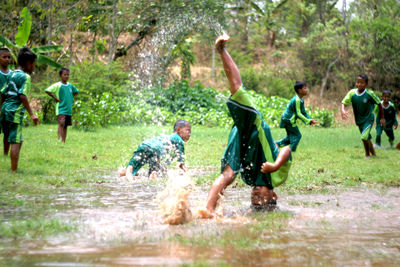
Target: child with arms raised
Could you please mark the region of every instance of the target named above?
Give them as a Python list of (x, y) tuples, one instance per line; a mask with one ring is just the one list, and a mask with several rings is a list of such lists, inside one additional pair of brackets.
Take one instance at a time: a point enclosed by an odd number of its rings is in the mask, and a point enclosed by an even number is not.
[(163, 172), (162, 163), (163, 158), (167, 155), (172, 156), (171, 158), (167, 158), (167, 164), (171, 163), (174, 157), (178, 157), (179, 168), (186, 172), (186, 168), (184, 162), (184, 143), (189, 140), (191, 133), (191, 126), (189, 122), (184, 120), (178, 120), (174, 125), (174, 134), (166, 136), (161, 136), (146, 140), (142, 142), (134, 153), (126, 168), (120, 174), (120, 176), (126, 176), (127, 180), (132, 180), (142, 166), (144, 166), (147, 162), (149, 165), (149, 176), (154, 177)]
[(40, 122), (37, 116), (33, 114), (32, 110), (28, 101), (27, 95), (29, 94), (31, 85), (31, 79), (30, 74), (34, 71), (36, 60), (36, 56), (29, 48), (22, 48), (18, 54), (18, 63), (19, 67), (13, 72), (9, 78), (8, 84), (3, 91), (4, 101), (2, 104), (0, 119), (1, 129), (11, 145), (11, 151), (10, 155), (11, 161), (11, 171), (13, 172), (17, 171), (18, 165), (19, 155), (23, 140), (22, 134), (23, 116), (26, 109), (35, 126)]
[(57, 101), (56, 106), (56, 113), (58, 124), (58, 139), (65, 143), (67, 134), (67, 127), (72, 125), (72, 112), (73, 98), (80, 92), (72, 84), (68, 83), (69, 77), (69, 69), (65, 68), (60, 68), (59, 74), (61, 81), (52, 85), (46, 89), (46, 93)]
[(383, 116), (385, 119), (385, 125), (381, 124), (380, 121), (381, 116), (380, 111), (378, 106), (376, 106), (374, 111), (377, 115), (376, 124), (376, 144), (379, 148), (381, 145), (381, 139), (382, 131), (385, 132), (389, 139), (390, 146), (393, 147), (394, 135), (393, 128), (397, 130), (398, 124), (395, 105), (390, 101), (391, 95), (391, 91), (385, 89), (382, 93), (382, 100), (381, 104), (384, 115)]
[(285, 111), (282, 116), (280, 126), (281, 128), (285, 128), (287, 135), (286, 137), (276, 142), (278, 146), (283, 146), (290, 145), (291, 151), (295, 152), (302, 136), (297, 125), (297, 119), (299, 119), (306, 124), (315, 125), (319, 123), (315, 120), (310, 118), (305, 109), (303, 97), (307, 95), (308, 89), (305, 82), (300, 81), (296, 81), (294, 88), (297, 95), (292, 98), (289, 103)]
[(231, 95), (227, 102), (227, 105), (234, 122), (234, 125), (230, 132), (227, 146), (222, 159), (221, 170), (221, 174), (214, 182), (209, 192), (205, 209), (199, 210), (199, 215), (204, 218), (212, 217), (216, 207), (218, 199), (228, 185), (232, 183), (239, 172), (241, 172), (242, 179), (247, 184), (253, 187), (251, 195), (251, 202), (254, 207), (260, 207), (275, 203), (276, 197), (273, 188), (283, 183), (287, 178), (291, 163), (291, 151), (289, 147), (284, 147), (280, 152), (274, 142), (268, 125), (263, 121), (262, 116), (255, 108), (250, 97), (242, 85), (240, 74), (238, 69), (225, 47), (226, 42), (230, 39), (226, 34), (217, 38), (216, 43), (216, 48), (222, 59), (224, 70), (229, 82)]
[[(4, 94), (6, 87), (8, 84), (8, 80), (10, 76), (11, 72), (8, 67), (11, 62), (11, 54), (8, 48), (0, 48), (0, 92), (1, 96), (0, 103), (0, 111), (2, 106), (2, 105), (5, 100), (5, 96)], [(10, 145), (8, 141), (8, 136), (4, 135), (3, 140), (3, 152), (5, 156), (8, 156), (9, 149)], [(0, 133), (1, 131), (1, 124), (0, 126)]]
[(376, 156), (373, 146), (372, 142), (370, 141), (372, 137), (370, 133), (372, 127), (374, 122), (374, 116), (373, 112), (375, 105), (377, 105), (381, 115), (380, 119), (380, 123), (385, 126), (384, 114), (382, 110), (382, 106), (378, 97), (370, 90), (366, 88), (368, 84), (368, 78), (366, 74), (361, 74), (357, 77), (356, 84), (357, 88), (349, 91), (345, 97), (342, 102), (341, 109), (341, 113), (342, 119), (346, 119), (348, 117), (348, 113), (345, 108), (347, 106), (351, 103), (352, 105), (356, 124), (359, 128), (361, 135), (361, 139), (363, 143), (365, 151), (365, 155), (368, 159), (372, 153), (373, 156)]

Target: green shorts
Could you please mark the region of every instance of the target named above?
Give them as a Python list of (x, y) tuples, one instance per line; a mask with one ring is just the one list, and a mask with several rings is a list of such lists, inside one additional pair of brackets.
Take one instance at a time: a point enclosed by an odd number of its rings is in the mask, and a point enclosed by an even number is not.
[(372, 137), (370, 133), (374, 122), (372, 119), (372, 121), (368, 121), (360, 125), (358, 125), (360, 133), (361, 133), (361, 140), (371, 140)]
[(290, 161), (285, 164), (279, 171), (269, 174), (261, 173), (261, 167), (264, 162), (274, 162), (279, 152), (278, 148), (275, 144), (271, 134), (269, 126), (263, 121), (261, 115), (253, 106), (250, 98), (245, 90), (241, 88), (228, 100), (227, 105), (234, 122), (234, 126), (230, 133), (227, 146), (221, 161), (221, 173), (225, 168), (229, 164), (235, 173), (240, 172), (243, 180), (246, 184), (253, 186), (265, 186), (271, 189), (283, 183), (287, 178), (290, 167)]
[(3, 118), (0, 123), (1, 125), (1, 132), (3, 132), (4, 136), (7, 137), (8, 137), (8, 142), (11, 143), (21, 143), (23, 142), (22, 129), (22, 124), (11, 122), (8, 121)]

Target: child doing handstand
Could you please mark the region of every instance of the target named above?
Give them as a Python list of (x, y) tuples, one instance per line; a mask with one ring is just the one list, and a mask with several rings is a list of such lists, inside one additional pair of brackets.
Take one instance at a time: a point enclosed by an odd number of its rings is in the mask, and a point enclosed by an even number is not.
[(356, 84), (356, 88), (349, 91), (345, 97), (342, 102), (341, 109), (341, 113), (342, 119), (346, 119), (348, 117), (348, 113), (344, 108), (351, 103), (352, 105), (356, 124), (359, 128), (361, 135), (361, 139), (363, 143), (365, 151), (365, 155), (368, 159), (371, 153), (374, 156), (376, 156), (373, 146), (372, 142), (370, 141), (372, 137), (370, 133), (372, 127), (374, 122), (374, 116), (373, 111), (376, 104), (380, 112), (380, 123), (385, 126), (385, 121), (381, 103), (379, 98), (370, 90), (366, 88), (368, 84), (368, 78), (366, 74), (361, 74), (357, 77)]
[(174, 157), (178, 157), (179, 168), (186, 172), (186, 168), (184, 162), (184, 143), (189, 140), (191, 133), (191, 126), (189, 122), (184, 120), (178, 120), (174, 125), (174, 132), (172, 135), (155, 137), (155, 138), (145, 140), (137, 148), (128, 164), (127, 168), (120, 173), (120, 176), (126, 176), (127, 180), (132, 180), (142, 166), (144, 166), (147, 162), (149, 165), (149, 176), (153, 177), (159, 174), (163, 171), (162, 164), (163, 158), (168, 154), (172, 153), (172, 157), (167, 159), (166, 164), (171, 163)]
[(254, 207), (266, 206), (271, 203), (274, 203), (277, 198), (272, 189), (281, 184), (286, 180), (291, 164), (291, 151), (289, 147), (284, 147), (280, 152), (274, 142), (268, 125), (263, 121), (262, 116), (254, 107), (250, 97), (242, 85), (240, 74), (238, 69), (225, 47), (226, 42), (229, 40), (229, 36), (225, 34), (216, 39), (216, 48), (222, 59), (224, 70), (229, 82), (231, 95), (227, 102), (227, 105), (234, 122), (234, 125), (230, 132), (227, 146), (222, 159), (221, 170), (221, 174), (214, 182), (209, 192), (205, 209), (199, 210), (199, 215), (204, 218), (208, 218), (212, 217), (216, 207), (218, 199), (228, 185), (232, 183), (239, 172), (241, 172), (242, 179), (247, 184), (253, 187), (251, 195), (251, 202)]

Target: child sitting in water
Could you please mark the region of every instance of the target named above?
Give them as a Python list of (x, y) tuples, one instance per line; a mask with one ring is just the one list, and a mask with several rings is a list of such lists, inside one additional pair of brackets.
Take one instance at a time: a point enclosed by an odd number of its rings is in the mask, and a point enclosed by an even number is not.
[[(120, 176), (126, 176), (127, 180), (132, 180), (142, 166), (148, 163), (149, 165), (149, 176), (154, 177), (162, 172), (162, 161), (164, 157), (172, 152), (174, 157), (178, 157), (179, 168), (186, 172), (186, 168), (184, 162), (184, 143), (189, 140), (191, 133), (191, 126), (189, 122), (184, 120), (178, 120), (174, 125), (174, 134), (167, 136), (161, 136), (145, 140), (137, 148), (128, 164), (127, 168), (120, 172)], [(172, 162), (173, 158), (169, 158), (166, 163), (168, 164)]]
[(283, 183), (287, 178), (291, 163), (291, 150), (289, 146), (285, 147), (280, 151), (274, 142), (268, 125), (263, 121), (262, 116), (254, 107), (251, 98), (242, 86), (240, 74), (238, 69), (225, 47), (226, 42), (229, 40), (229, 36), (225, 34), (216, 39), (216, 48), (222, 59), (224, 70), (230, 84), (231, 97), (227, 100), (227, 105), (234, 122), (234, 125), (230, 133), (227, 147), (222, 158), (221, 174), (213, 184), (209, 192), (205, 209), (198, 210), (199, 216), (203, 218), (209, 218), (213, 216), (219, 198), (227, 186), (233, 182), (238, 172), (241, 172), (242, 179), (247, 184), (253, 187), (251, 195), (251, 203), (254, 208), (267, 207), (271, 204), (276, 203), (277, 195), (273, 192), (273, 188)]

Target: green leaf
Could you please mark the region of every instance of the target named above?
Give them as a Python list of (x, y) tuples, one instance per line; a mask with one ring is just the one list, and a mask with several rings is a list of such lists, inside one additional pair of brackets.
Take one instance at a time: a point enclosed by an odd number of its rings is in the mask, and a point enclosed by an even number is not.
[(37, 64), (40, 65), (48, 65), (57, 68), (59, 68), (64, 67), (50, 58), (46, 56), (39, 54), (37, 54)]
[(4, 45), (9, 48), (12, 48), (17, 49), (19, 48), (8, 39), (6, 37), (0, 36), (0, 43)]
[(63, 46), (59, 45), (53, 45), (51, 46), (45, 46), (35, 47), (31, 49), (34, 53), (38, 54), (39, 53), (46, 53), (55, 52), (59, 51), (63, 49)]
[(29, 38), (32, 22), (32, 17), (27, 7), (24, 7), (22, 11), (21, 12), (20, 16), (22, 19), (19, 26), (18, 27), (18, 31), (15, 37), (15, 41), (17, 46), (21, 47), (25, 46)]

